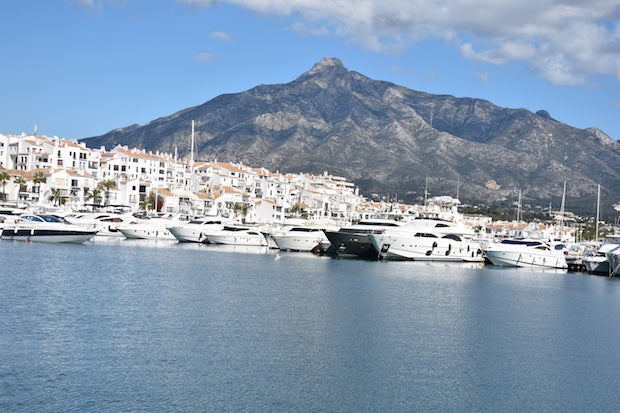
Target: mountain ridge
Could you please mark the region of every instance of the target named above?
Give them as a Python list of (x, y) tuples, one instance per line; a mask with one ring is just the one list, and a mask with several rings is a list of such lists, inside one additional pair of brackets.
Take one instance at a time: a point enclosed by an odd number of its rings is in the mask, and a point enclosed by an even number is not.
[(437, 95), (414, 90), (386, 81), (371, 79), (357, 72), (348, 70), (338, 58), (324, 58), (291, 82), (273, 85), (259, 85), (244, 92), (220, 95), (200, 105), (185, 109), (142, 125), (133, 125), (83, 140), (90, 147), (122, 145), (169, 152), (189, 153), (191, 120), (195, 121), (196, 159), (232, 161), (288, 172), (334, 173), (353, 180), (365, 194), (396, 194), (405, 199), (420, 198), (427, 182), (436, 195), (460, 192), (461, 199), (470, 202), (499, 202), (515, 198), (520, 189), (526, 199), (540, 202), (561, 196), (564, 180), (569, 182), (569, 197), (594, 196), (598, 182), (608, 197), (620, 197), (620, 171), (613, 167), (620, 154), (620, 144), (596, 128), (578, 129), (552, 118), (548, 112), (503, 108), (483, 99)]

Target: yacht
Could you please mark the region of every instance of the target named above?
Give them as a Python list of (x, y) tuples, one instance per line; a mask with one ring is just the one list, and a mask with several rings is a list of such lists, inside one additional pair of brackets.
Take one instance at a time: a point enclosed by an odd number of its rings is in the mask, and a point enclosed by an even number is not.
[(170, 231), (167, 227), (180, 223), (178, 216), (157, 216), (155, 217), (146, 217), (138, 220), (137, 222), (118, 228), (119, 232), (127, 239), (143, 239), (166, 240), (176, 240), (175, 236)]
[(222, 229), (227, 220), (218, 216), (206, 216), (193, 219), (186, 223), (173, 225), (168, 227), (169, 232), (180, 242), (190, 242), (205, 243), (209, 242), (206, 235)]
[(490, 244), (483, 249), (485, 255), (493, 265), (499, 266), (516, 267), (568, 269), (568, 267), (564, 252), (565, 248), (564, 244), (552, 244), (548, 243), (543, 240), (514, 238), (515, 239), (505, 239), (500, 242)]
[(406, 224), (402, 222), (388, 219), (371, 219), (367, 220), (362, 220), (355, 224), (343, 227), (336, 231), (324, 231), (326, 236), (331, 244), (330, 251), (340, 256), (367, 258), (378, 258), (378, 252), (373, 246), (368, 235), (373, 234), (380, 234), (389, 229), (399, 228)]
[(65, 219), (69, 222), (85, 228), (97, 230), (97, 235), (102, 236), (121, 237), (124, 235), (119, 231), (119, 227), (123, 227), (133, 223), (137, 223), (139, 219), (128, 213), (118, 214), (120, 213), (96, 212), (87, 212), (85, 213), (73, 213), (65, 216)]
[(269, 235), (274, 241), (278, 248), (282, 250), (299, 251), (311, 251), (320, 246), (324, 247), (328, 245), (329, 241), (322, 229), (320, 227), (307, 225), (284, 225), (281, 229), (271, 232)]
[(41, 214), (24, 214), (19, 217), (15, 224), (4, 227), (0, 235), (1, 239), (11, 240), (41, 242), (54, 243), (82, 243), (91, 239), (97, 234), (97, 230), (84, 228), (70, 223), (60, 216)]
[(267, 240), (264, 234), (256, 228), (247, 226), (237, 225), (225, 225), (222, 229), (207, 233), (207, 239), (209, 243), (231, 245), (256, 246), (268, 246)]
[(468, 238), (474, 235), (473, 230), (469, 227), (448, 221), (441, 220), (421, 219), (399, 228), (389, 229), (380, 234), (370, 234), (369, 237), (374, 247), (379, 253), (381, 259), (428, 261), (461, 262), (484, 262), (484, 256), (480, 244), (475, 242)]

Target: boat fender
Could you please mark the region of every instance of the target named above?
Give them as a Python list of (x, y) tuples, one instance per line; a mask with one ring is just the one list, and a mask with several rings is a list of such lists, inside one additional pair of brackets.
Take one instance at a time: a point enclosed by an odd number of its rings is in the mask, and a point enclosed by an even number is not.
[(451, 250), (451, 244), (449, 244), (447, 251), (445, 253), (446, 257), (447, 256), (450, 254)]
[[(433, 242), (432, 246), (433, 250), (435, 247), (436, 249), (438, 245), (437, 242)], [(430, 255), (429, 253), (428, 255)]]
[(430, 256), (432, 254), (432, 250), (428, 250), (426, 253), (426, 256)]

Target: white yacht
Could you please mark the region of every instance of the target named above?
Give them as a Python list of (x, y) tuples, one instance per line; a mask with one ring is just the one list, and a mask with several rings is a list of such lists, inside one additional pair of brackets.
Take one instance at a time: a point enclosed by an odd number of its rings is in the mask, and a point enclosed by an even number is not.
[(84, 228), (70, 223), (60, 216), (43, 214), (24, 214), (17, 220), (15, 224), (4, 227), (0, 236), (1, 239), (11, 240), (41, 242), (54, 243), (82, 243), (91, 239), (97, 234), (97, 230)]
[(481, 245), (467, 238), (474, 235), (474, 231), (470, 228), (460, 224), (442, 220), (421, 219), (399, 228), (389, 229), (380, 234), (369, 234), (370, 239), (380, 258), (384, 259), (426, 261), (463, 262), (484, 262), (484, 257)]
[(225, 225), (222, 229), (207, 233), (207, 239), (209, 243), (231, 245), (256, 246), (267, 246), (268, 244), (266, 237), (258, 228), (240, 225)]
[(65, 219), (70, 222), (85, 228), (98, 230), (97, 235), (101, 236), (122, 237), (123, 235), (119, 230), (120, 227), (126, 226), (132, 223), (137, 223), (138, 219), (129, 213), (117, 214), (119, 213), (97, 212), (87, 212), (85, 213), (73, 213), (65, 216)]
[(304, 225), (286, 225), (278, 230), (272, 231), (269, 235), (275, 242), (278, 248), (282, 250), (299, 251), (311, 251), (320, 246), (325, 246), (329, 244), (329, 241), (322, 229), (318, 226)]
[(180, 242), (190, 242), (205, 243), (209, 242), (206, 235), (222, 229), (225, 223), (230, 221), (226, 219), (218, 216), (203, 216), (205, 217), (196, 218), (186, 223), (179, 223), (168, 227), (169, 232)]
[(140, 219), (137, 222), (118, 228), (119, 232), (128, 239), (142, 239), (165, 240), (176, 240), (175, 236), (170, 231), (167, 227), (180, 223), (178, 216), (155, 216), (157, 217), (152, 217)]
[(483, 250), (486, 256), (493, 265), (499, 266), (518, 267), (567, 269), (568, 267), (564, 252), (565, 248), (564, 244), (557, 244), (553, 245), (542, 240), (534, 239), (524, 239), (516, 238), (514, 239), (505, 239), (500, 242), (490, 244)]

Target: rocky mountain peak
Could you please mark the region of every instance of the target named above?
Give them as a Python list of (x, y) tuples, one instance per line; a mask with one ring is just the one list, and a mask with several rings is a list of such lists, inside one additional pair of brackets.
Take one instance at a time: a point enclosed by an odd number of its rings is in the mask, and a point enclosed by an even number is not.
[(307, 74), (312, 76), (321, 74), (332, 75), (340, 75), (348, 73), (348, 69), (345, 68), (340, 59), (331, 57), (325, 57), (313, 65), (310, 71), (307, 72)]

